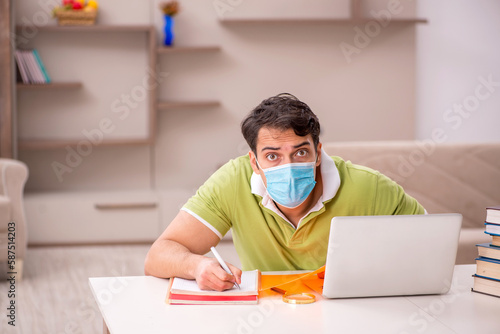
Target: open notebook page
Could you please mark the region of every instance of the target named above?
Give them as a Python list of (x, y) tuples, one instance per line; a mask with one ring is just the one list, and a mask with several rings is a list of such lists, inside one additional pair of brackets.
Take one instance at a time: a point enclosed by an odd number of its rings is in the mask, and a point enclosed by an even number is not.
[(194, 280), (189, 280), (176, 277), (172, 285), (171, 290), (179, 290), (188, 291), (194, 293), (203, 293), (240, 294), (249, 293), (253, 292), (258, 291), (258, 270), (253, 271), (244, 271), (242, 274), (240, 288), (239, 290), (236, 286), (228, 290), (221, 292), (202, 290), (199, 288), (197, 282)]

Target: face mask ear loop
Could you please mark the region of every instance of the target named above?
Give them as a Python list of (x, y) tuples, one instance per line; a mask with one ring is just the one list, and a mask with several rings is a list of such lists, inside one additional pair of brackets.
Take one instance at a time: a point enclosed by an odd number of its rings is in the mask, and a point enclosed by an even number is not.
[(262, 170), (262, 169), (259, 164), (257, 158), (255, 157), (257, 167), (261, 170)]

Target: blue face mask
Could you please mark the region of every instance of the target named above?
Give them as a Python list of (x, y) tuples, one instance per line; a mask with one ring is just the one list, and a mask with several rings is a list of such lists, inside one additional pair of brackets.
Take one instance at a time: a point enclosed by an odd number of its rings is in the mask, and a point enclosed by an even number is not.
[(306, 163), (291, 163), (265, 169), (262, 169), (265, 175), (267, 182), (267, 191), (271, 198), (277, 203), (288, 208), (295, 208), (304, 202), (313, 189), (316, 183), (314, 174), (316, 162), (310, 162)]

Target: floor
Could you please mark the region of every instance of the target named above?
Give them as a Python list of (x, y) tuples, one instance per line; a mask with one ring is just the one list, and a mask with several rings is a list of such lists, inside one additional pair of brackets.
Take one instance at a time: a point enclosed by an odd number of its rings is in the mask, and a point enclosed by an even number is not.
[[(111, 276), (132, 276), (143, 275), (143, 263), (150, 245), (112, 245), (108, 246), (86, 246), (42, 247), (28, 248), (23, 279), (15, 282), (15, 299), (8, 296), (10, 285), (4, 278), (0, 282), (0, 333), (58, 334), (75, 333), (95, 334), (102, 333), (103, 325), (102, 318), (92, 295), (88, 282), (88, 277)], [(238, 265), (240, 264), (231, 242), (223, 241), (217, 247), (220, 253), (228, 262)], [(15, 327), (8, 325), (7, 308), (11, 300), (15, 301), (16, 308)]]

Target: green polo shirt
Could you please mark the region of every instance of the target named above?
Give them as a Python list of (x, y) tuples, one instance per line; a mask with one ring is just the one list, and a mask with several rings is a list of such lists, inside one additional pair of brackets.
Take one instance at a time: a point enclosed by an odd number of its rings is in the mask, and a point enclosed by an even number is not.
[(283, 216), (266, 193), (259, 175), (253, 173), (248, 155), (231, 160), (212, 175), (187, 202), (182, 209), (195, 217), (221, 238), (231, 229), (235, 247), (241, 261), (243, 270), (279, 271), (284, 270), (314, 270), (325, 264), (331, 219), (336, 216), (416, 214), (424, 214), (425, 210), (416, 200), (404, 192), (403, 188), (379, 172), (369, 168), (353, 164), (338, 157), (328, 157), (324, 153), (321, 168), (324, 189), (323, 195), (315, 207), (304, 217), (296, 228)]

